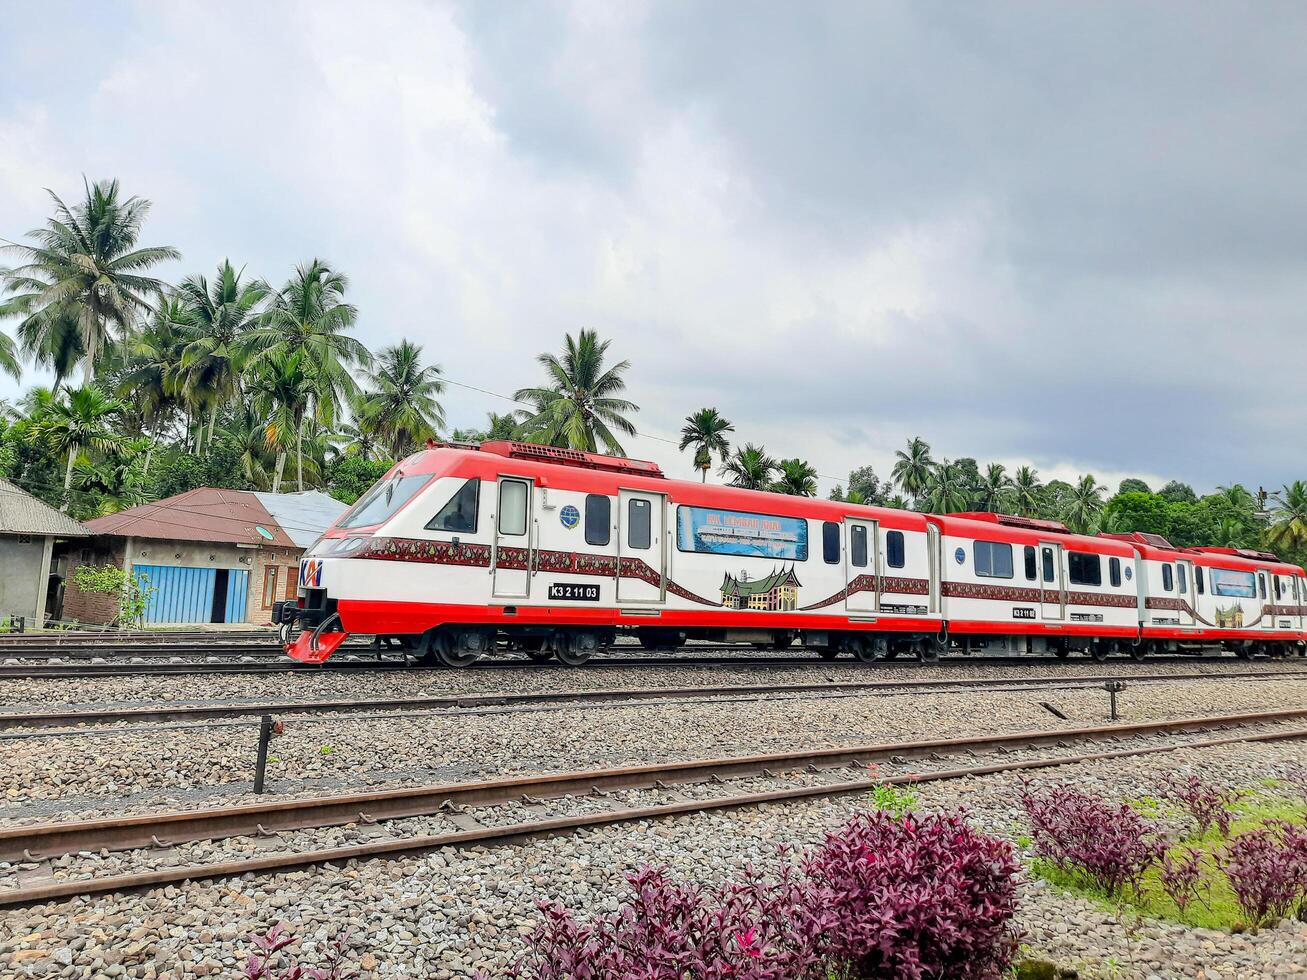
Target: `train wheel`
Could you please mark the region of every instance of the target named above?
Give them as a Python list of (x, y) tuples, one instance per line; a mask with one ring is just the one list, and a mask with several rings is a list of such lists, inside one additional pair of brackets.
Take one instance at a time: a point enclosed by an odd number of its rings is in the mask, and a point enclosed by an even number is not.
[(1070, 650), (1065, 643), (1057, 642), (1049, 646), (1050, 651), (1059, 659), (1067, 659), (1070, 654)]
[(922, 640), (914, 642), (913, 646), (918, 660), (923, 663), (935, 663), (939, 660), (940, 648), (933, 640)]
[(1244, 660), (1251, 660), (1254, 655), (1254, 647), (1253, 643), (1249, 641), (1245, 641), (1236, 645), (1234, 651), (1237, 658)]
[(578, 667), (584, 665), (599, 650), (600, 644), (598, 635), (593, 632), (581, 630), (582, 631), (568, 631), (558, 634), (553, 645), (555, 654), (560, 662), (567, 666)]
[(795, 639), (793, 632), (781, 631), (776, 633), (770, 648), (777, 650), (785, 650), (791, 647)]
[(554, 651), (547, 646), (545, 637), (526, 637), (521, 640), (521, 648), (533, 663), (545, 663), (554, 658)]
[(1129, 649), (1129, 654), (1132, 659), (1137, 662), (1141, 662), (1145, 660), (1150, 652), (1150, 646), (1142, 641), (1137, 643), (1132, 644)]
[(1091, 642), (1088, 652), (1092, 659), (1098, 662), (1102, 662), (1106, 660), (1111, 652), (1107, 644), (1103, 641), (1096, 640)]
[(421, 643), (422, 655), (421, 660), (423, 664), (454, 668), (467, 667), (474, 663), (493, 647), (493, 636), (479, 630), (465, 630), (454, 633), (436, 630), (425, 634)]

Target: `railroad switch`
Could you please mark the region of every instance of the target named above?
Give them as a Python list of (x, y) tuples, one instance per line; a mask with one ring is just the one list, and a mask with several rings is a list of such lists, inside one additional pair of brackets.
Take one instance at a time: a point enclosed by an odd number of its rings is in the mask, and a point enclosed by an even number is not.
[(1110, 719), (1114, 721), (1118, 720), (1118, 711), (1117, 696), (1120, 692), (1124, 691), (1126, 687), (1125, 683), (1121, 681), (1113, 680), (1104, 683), (1103, 687), (1109, 693), (1110, 707)]
[(274, 720), (271, 715), (263, 715), (260, 720), (259, 731), (259, 736), (253, 793), (260, 794), (264, 791), (269, 742), (274, 734), (283, 734), (285, 729), (283, 720)]

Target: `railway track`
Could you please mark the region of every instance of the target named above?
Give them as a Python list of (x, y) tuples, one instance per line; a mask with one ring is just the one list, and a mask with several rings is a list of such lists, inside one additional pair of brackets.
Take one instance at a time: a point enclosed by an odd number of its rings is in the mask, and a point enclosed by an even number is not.
[(487, 709), (566, 708), (590, 705), (621, 705), (649, 701), (699, 701), (709, 699), (753, 699), (783, 695), (835, 697), (879, 692), (887, 694), (985, 689), (1003, 691), (1028, 691), (1081, 690), (1115, 682), (1135, 684), (1183, 681), (1222, 682), (1307, 678), (1307, 670), (1274, 670), (1237, 673), (1182, 673), (1066, 676), (1058, 678), (930, 678), (910, 680), (836, 681), (814, 684), (770, 684), (558, 691), (523, 693), (496, 693), (373, 699), (290, 700), (218, 705), (129, 707), (94, 710), (0, 713), (0, 730), (34, 733), (55, 728), (68, 735), (85, 734), (83, 726), (128, 723), (200, 723), (222, 719), (240, 719), (264, 714), (331, 717), (342, 714), (388, 713), (398, 711), (436, 712)]
[[(13, 827), (0, 830), (0, 862), (33, 865), (20, 885), (0, 890), (0, 906), (25, 905), (200, 879), (275, 873), (326, 863), (389, 856), (441, 848), (499, 844), (613, 824), (661, 819), (677, 815), (868, 791), (876, 785), (926, 782), (1253, 741), (1278, 741), (1307, 738), (1307, 727), (1281, 727), (1266, 731), (1237, 730), (1307, 719), (1307, 708), (977, 737), (852, 746), (407, 788), (200, 810)], [(277, 846), (279, 835), (340, 826), (357, 828), (367, 839), (342, 847), (314, 847), (236, 860), (189, 864), (177, 862), (144, 870), (86, 877), (66, 860), (69, 856), (125, 850), (140, 858), (161, 857), (190, 842), (245, 837)], [(469, 809), (521, 805), (544, 808), (547, 800), (588, 801), (586, 811), (501, 824), (492, 810), (488, 822)], [(454, 828), (420, 835), (390, 834), (385, 820), (437, 817)], [(762, 778), (783, 784), (761, 792), (719, 793), (733, 781)], [(906, 767), (911, 760), (942, 763), (962, 755), (968, 765), (915, 772)], [(1073, 754), (1010, 758), (1023, 752), (1078, 746), (1094, 749)], [(641, 806), (623, 806), (620, 793), (653, 795), (657, 801)], [(896, 766), (900, 771), (866, 779), (868, 766)], [(39, 864), (61, 859), (60, 876), (39, 873)], [(1146, 739), (1153, 740), (1123, 748), (1102, 748), (1103, 744)], [(997, 753), (998, 761), (975, 763), (975, 755)], [(1181, 736), (1210, 733), (1224, 731), (1212, 738), (1188, 739)], [(708, 786), (713, 795), (687, 798)]]

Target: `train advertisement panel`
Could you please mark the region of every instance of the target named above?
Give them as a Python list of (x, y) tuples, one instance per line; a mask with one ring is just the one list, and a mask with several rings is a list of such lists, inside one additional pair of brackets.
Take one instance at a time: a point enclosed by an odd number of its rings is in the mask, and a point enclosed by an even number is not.
[(677, 542), (680, 551), (801, 561), (807, 559), (808, 543), (807, 523), (806, 519), (688, 506), (680, 506), (677, 512)]
[(1219, 596), (1250, 598), (1255, 596), (1255, 579), (1253, 573), (1217, 568), (1209, 568), (1212, 593)]

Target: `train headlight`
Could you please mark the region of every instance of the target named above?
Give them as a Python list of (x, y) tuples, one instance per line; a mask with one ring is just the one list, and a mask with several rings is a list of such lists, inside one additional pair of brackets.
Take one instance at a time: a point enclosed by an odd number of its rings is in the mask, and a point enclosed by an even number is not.
[(341, 540), (332, 553), (333, 557), (347, 556), (361, 550), (367, 543), (369, 539), (366, 537), (350, 537)]

